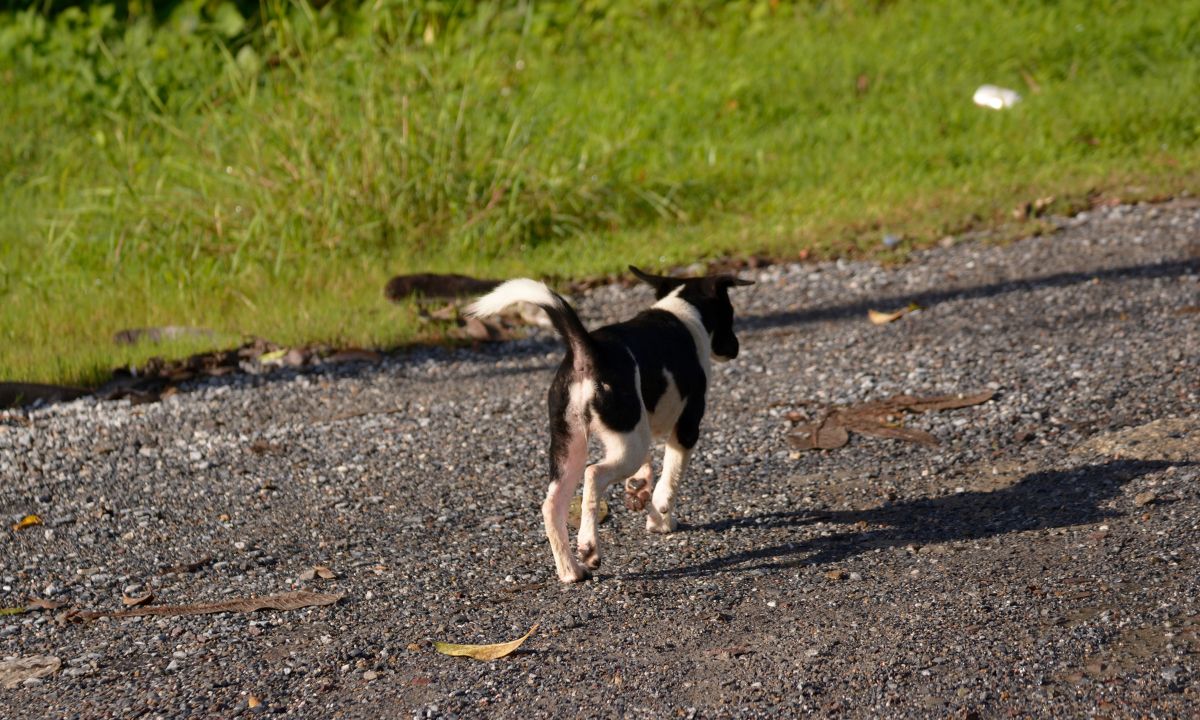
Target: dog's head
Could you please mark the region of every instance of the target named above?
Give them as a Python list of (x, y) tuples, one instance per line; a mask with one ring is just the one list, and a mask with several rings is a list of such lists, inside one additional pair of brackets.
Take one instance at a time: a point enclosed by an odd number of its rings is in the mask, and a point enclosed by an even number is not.
[(753, 281), (743, 280), (731, 275), (726, 274), (696, 278), (675, 278), (651, 275), (631, 265), (630, 268), (634, 275), (654, 288), (657, 300), (673, 294), (696, 308), (711, 341), (711, 350), (713, 358), (719, 361), (727, 361), (736, 358), (739, 352), (739, 342), (733, 331), (734, 310), (727, 291), (732, 287), (752, 285)]

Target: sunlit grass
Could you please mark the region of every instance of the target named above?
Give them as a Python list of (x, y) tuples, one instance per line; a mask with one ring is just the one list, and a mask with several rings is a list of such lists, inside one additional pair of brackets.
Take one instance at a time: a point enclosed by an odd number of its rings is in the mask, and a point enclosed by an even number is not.
[[(0, 64), (0, 295), (0, 379), (92, 383), (113, 366), (197, 350), (197, 343), (118, 349), (111, 334), (126, 327), (185, 325), (215, 329), (222, 343), (253, 335), (284, 343), (323, 342), (386, 348), (428, 332), (407, 309), (386, 304), (381, 288), (391, 274), (417, 270), (572, 278), (620, 270), (630, 262), (659, 267), (725, 254), (840, 255), (875, 252), (884, 233), (902, 236), (909, 248), (959, 230), (1011, 222), (1014, 206), (1053, 194), (1060, 209), (1083, 204), (1089, 196), (1157, 197), (1195, 188), (1200, 158), (1200, 3), (913, 1), (806, 3), (768, 13), (717, 15), (713, 21), (670, 12), (612, 26), (614, 32), (537, 31), (525, 10), (486, 11), (429, 44), (384, 42), (372, 32), (298, 43), (292, 19), (275, 18), (260, 33), (285, 51), (276, 67), (251, 73), (230, 56), (224, 70), (168, 107), (68, 108), (66, 97)], [(970, 94), (984, 81), (1016, 88), (1025, 100), (999, 113), (972, 106)]]

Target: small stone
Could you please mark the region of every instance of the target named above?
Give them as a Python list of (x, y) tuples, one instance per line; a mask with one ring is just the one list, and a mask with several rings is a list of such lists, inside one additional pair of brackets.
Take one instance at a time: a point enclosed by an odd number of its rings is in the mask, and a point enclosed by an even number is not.
[(844, 570), (838, 569), (836, 570), (832, 570), (825, 573), (826, 578), (832, 581), (840, 581), (848, 578), (848, 573)]
[(368, 670), (363, 673), (363, 679), (366, 681), (372, 681), (378, 678), (378, 674), (373, 670)]
[(1134, 498), (1134, 506), (1141, 507), (1154, 503), (1157, 499), (1157, 494), (1152, 491), (1145, 491), (1147, 492), (1138, 493)]
[(165, 667), (165, 672), (176, 672), (179, 668), (179, 664), (177, 660), (173, 660)]
[(1163, 669), (1160, 673), (1161, 677), (1168, 682), (1174, 683), (1178, 678), (1179, 674), (1182, 672), (1182, 668), (1178, 666), (1174, 666)]
[(862, 575), (857, 572), (851, 572), (849, 575), (849, 579), (852, 581), (862, 581)]

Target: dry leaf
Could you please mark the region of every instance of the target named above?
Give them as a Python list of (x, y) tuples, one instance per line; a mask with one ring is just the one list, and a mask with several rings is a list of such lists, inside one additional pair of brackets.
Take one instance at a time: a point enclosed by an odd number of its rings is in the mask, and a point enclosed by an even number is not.
[(337, 576), (331, 569), (323, 565), (318, 565), (313, 568), (317, 575), (318, 576), (324, 579), (335, 579)]
[(271, 364), (282, 363), (288, 352), (288, 348), (281, 348), (276, 350), (264, 353), (258, 357), (259, 363), (264, 365)]
[(483, 645), (456, 644), (439, 642), (434, 643), (435, 650), (442, 654), (453, 656), (465, 656), (480, 660), (495, 660), (506, 656), (515, 650), (527, 640), (534, 632), (538, 628), (538, 624), (534, 624), (526, 634), (520, 638), (506, 643)]
[(30, 597), (26, 604), (26, 609), (29, 610), (39, 609), (44, 610), (53, 610), (57, 609), (63, 605), (63, 603), (58, 602), (36, 597)]
[(19, 531), (34, 526), (42, 525), (43, 523), (42, 519), (37, 514), (27, 514), (18, 522), (12, 525), (12, 531)]
[(904, 440), (935, 447), (939, 443), (936, 437), (925, 431), (908, 428), (891, 426), (866, 418), (849, 418), (847, 424), (849, 428), (861, 434), (887, 439)]
[(6, 616), (17, 615), (25, 613), (28, 608), (24, 607), (0, 607), (0, 616)]
[(904, 309), (893, 312), (887, 313), (870, 309), (868, 311), (868, 317), (871, 323), (878, 325), (888, 324), (902, 317), (908, 311)]
[(796, 448), (800, 450), (827, 449), (835, 449), (845, 446), (849, 441), (849, 434), (837, 416), (832, 416), (818, 424), (814, 424), (797, 426), (795, 433), (789, 436), (789, 442)]
[(260, 610), (293, 610), (307, 607), (331, 605), (343, 598), (343, 593), (332, 594), (303, 591), (294, 591), (271, 596), (242, 598), (238, 598), (222, 601), (184, 605), (174, 605), (139, 607), (118, 611), (82, 611), (69, 613), (65, 619), (75, 619), (88, 620), (103, 617), (113, 617), (117, 618), (152, 615), (163, 616), (194, 615), (228, 612), (252, 612)]
[(57, 671), (62, 666), (59, 657), (39, 655), (4, 661), (0, 661), (0, 686), (9, 689), (16, 688), (28, 679), (45, 677)]
[(149, 590), (141, 596), (132, 596), (122, 595), (122, 603), (128, 607), (133, 607), (143, 605), (149, 602), (154, 596), (153, 591)]
[[(567, 521), (569, 526), (574, 529), (578, 529), (580, 526), (582, 509), (582, 498), (576, 495), (569, 504)], [(602, 523), (608, 516), (609, 511), (607, 502), (600, 498), (596, 515), (596, 524)]]

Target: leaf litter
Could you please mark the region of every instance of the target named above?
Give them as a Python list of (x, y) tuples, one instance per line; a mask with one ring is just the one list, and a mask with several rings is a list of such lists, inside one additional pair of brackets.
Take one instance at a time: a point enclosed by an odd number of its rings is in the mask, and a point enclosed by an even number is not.
[(922, 413), (962, 408), (982, 404), (992, 399), (996, 393), (990, 390), (967, 395), (960, 394), (922, 397), (910, 395), (898, 395), (884, 400), (849, 406), (835, 406), (827, 410), (816, 422), (798, 425), (789, 437), (790, 444), (798, 450), (833, 449), (844, 447), (849, 441), (851, 432), (874, 437), (912, 442), (932, 447), (939, 444), (939, 440), (929, 432), (902, 426), (903, 413)]
[(515, 640), (503, 643), (479, 645), (446, 643), (442, 642), (434, 642), (434, 649), (441, 654), (452, 656), (464, 656), (479, 660), (493, 660), (505, 657), (522, 645), (537, 629), (539, 625), (535, 623), (525, 635)]
[(27, 514), (19, 521), (11, 526), (14, 532), (23, 530), (30, 527), (42, 525), (43, 521), (41, 517), (35, 514)]

